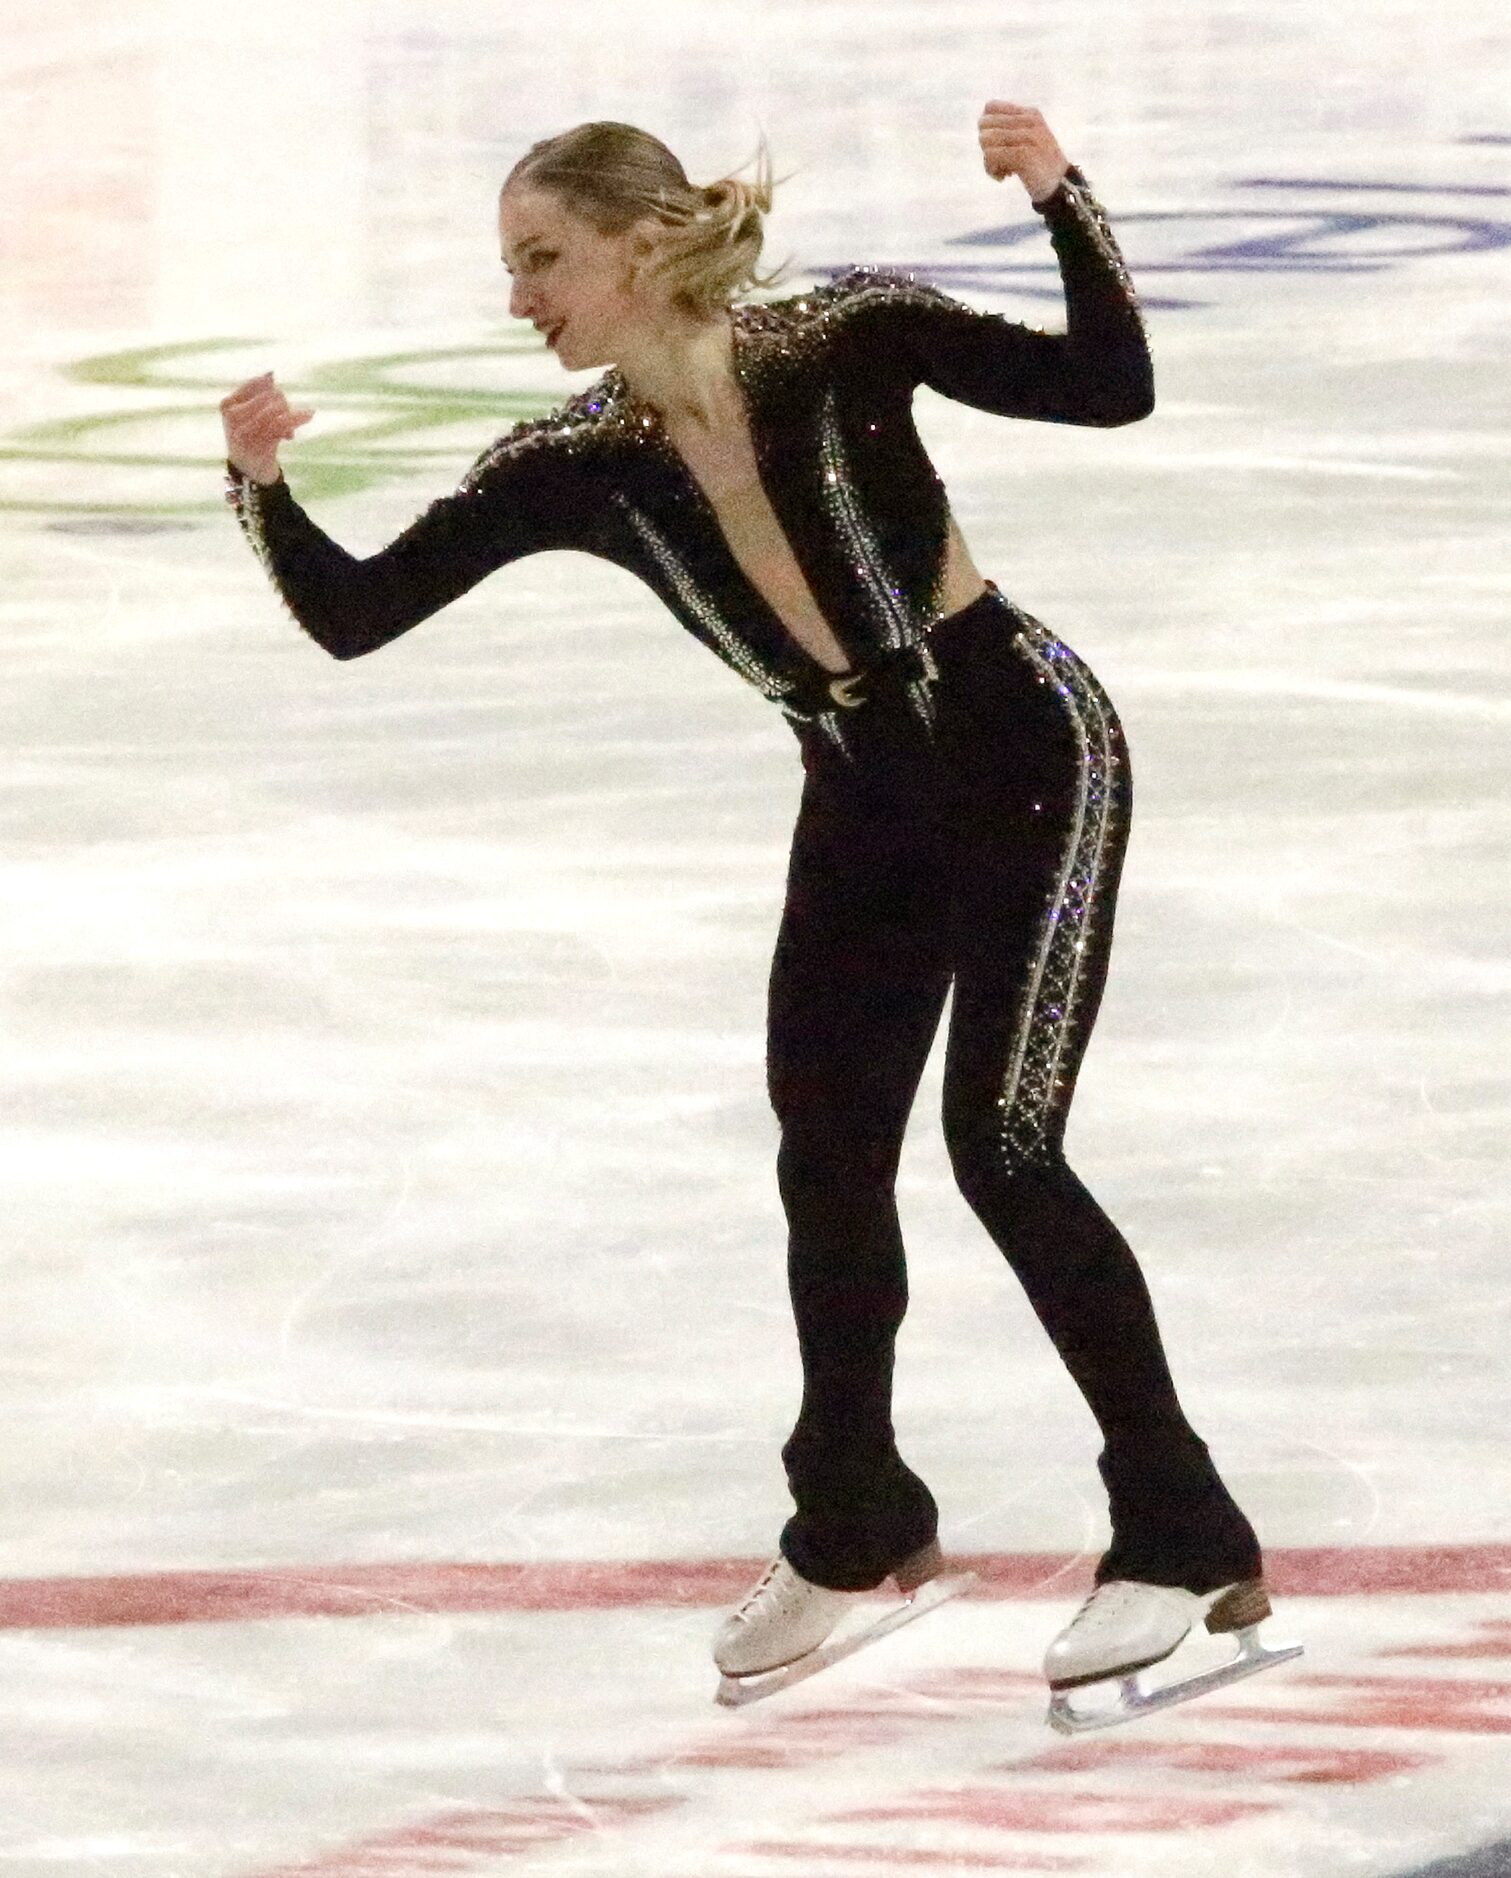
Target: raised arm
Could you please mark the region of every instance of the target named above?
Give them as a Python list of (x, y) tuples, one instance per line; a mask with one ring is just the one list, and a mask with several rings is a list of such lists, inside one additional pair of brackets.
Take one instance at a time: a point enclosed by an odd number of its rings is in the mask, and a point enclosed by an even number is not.
[[(499, 567), (530, 552), (562, 544), (556, 519), (571, 509), (551, 483), (552, 452), (526, 438), (530, 425), (516, 426), (517, 448), (505, 437), (478, 461), (455, 491), (436, 500), (396, 539), (370, 558), (355, 557), (325, 534), (299, 506), (277, 466), (277, 443), (310, 415), (291, 412), (269, 376), (242, 387), (222, 404), (228, 444), (226, 495), (248, 541), (296, 622), (333, 657), (344, 660), (370, 653), (441, 609)], [(282, 405), (270, 402), (270, 386)]]
[(1066, 298), (1067, 332), (1047, 333), (996, 313), (979, 312), (926, 283), (876, 271), (877, 305), (868, 311), (874, 342), (888, 350), (913, 384), (923, 383), (956, 400), (998, 414), (1054, 422), (1102, 426), (1125, 425), (1149, 414), (1154, 404), (1152, 363), (1133, 285), (1107, 221), (1079, 168), (1068, 164), (1038, 111), (994, 103), (979, 120), (985, 166), (996, 179), (1017, 174), (1049, 228)]

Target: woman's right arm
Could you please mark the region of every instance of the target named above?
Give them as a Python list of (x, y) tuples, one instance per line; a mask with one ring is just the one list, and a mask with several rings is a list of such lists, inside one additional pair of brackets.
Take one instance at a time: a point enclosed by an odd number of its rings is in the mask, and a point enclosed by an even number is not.
[(562, 545), (551, 525), (552, 514), (561, 512), (534, 467), (544, 465), (545, 452), (528, 452), (529, 466), (500, 451), (478, 464), (456, 491), (435, 501), (391, 544), (366, 559), (352, 556), (314, 524), (292, 496), (277, 463), (277, 446), (314, 413), (293, 411), (269, 374), (239, 387), (221, 403), (227, 442), (227, 498), (251, 546), (298, 624), (334, 658), (347, 660), (377, 649), (459, 597), (496, 568), (538, 549)]

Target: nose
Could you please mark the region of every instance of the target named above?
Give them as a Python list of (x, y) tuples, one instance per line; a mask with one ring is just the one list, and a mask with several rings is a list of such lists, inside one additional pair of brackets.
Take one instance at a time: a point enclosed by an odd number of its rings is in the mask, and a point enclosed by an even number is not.
[(529, 317), (529, 297), (527, 288), (520, 280), (514, 279), (511, 288), (509, 307), (511, 316), (517, 318)]

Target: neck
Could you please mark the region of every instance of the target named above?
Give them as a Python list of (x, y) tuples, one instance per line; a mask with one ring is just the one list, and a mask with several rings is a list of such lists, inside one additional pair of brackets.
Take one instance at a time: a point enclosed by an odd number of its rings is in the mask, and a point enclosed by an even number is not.
[(740, 395), (733, 368), (733, 320), (726, 311), (705, 322), (681, 321), (631, 332), (622, 343), (617, 364), (631, 395), (638, 402), (650, 405), (666, 423), (712, 427), (733, 408)]

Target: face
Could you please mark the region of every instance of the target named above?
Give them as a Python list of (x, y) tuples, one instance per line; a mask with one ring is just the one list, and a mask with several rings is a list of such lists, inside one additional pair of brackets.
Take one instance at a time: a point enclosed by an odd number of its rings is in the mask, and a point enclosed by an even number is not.
[(657, 318), (658, 308), (646, 276), (635, 272), (654, 250), (647, 222), (616, 236), (603, 236), (586, 220), (570, 212), (553, 192), (521, 184), (506, 190), (500, 200), (499, 230), (502, 259), (512, 278), (510, 315), (532, 320), (568, 371), (615, 363), (627, 328)]

